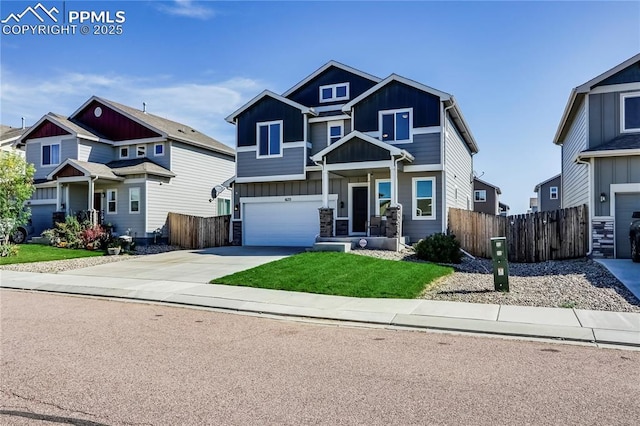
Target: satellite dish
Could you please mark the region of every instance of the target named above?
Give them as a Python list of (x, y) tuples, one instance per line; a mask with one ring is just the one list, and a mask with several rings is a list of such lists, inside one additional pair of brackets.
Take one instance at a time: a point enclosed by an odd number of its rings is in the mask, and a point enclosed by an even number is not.
[(217, 185), (212, 189), (211, 194), (211, 198), (214, 199), (227, 188), (221, 185)]

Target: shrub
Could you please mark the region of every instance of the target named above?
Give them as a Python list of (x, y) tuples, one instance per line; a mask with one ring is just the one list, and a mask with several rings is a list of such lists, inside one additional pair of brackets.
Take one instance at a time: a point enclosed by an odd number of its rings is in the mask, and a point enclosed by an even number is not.
[(436, 233), (418, 242), (415, 246), (416, 254), (419, 259), (425, 260), (438, 263), (460, 263), (462, 258), (462, 253), (460, 250), (460, 243), (458, 242), (453, 234), (448, 235), (440, 233)]
[(7, 242), (5, 243), (0, 244), (0, 257), (6, 257), (17, 256), (19, 251), (19, 247), (18, 245)]
[(107, 237), (106, 231), (99, 225), (93, 226), (89, 224), (89, 226), (80, 232), (80, 237), (83, 247), (90, 249), (96, 249), (100, 248)]

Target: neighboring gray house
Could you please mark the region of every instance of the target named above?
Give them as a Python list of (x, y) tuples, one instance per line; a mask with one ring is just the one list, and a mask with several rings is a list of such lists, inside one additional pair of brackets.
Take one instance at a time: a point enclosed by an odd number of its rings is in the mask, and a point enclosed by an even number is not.
[(51, 227), (54, 212), (62, 212), (66, 215), (75, 215), (81, 212), (94, 221), (115, 225), (117, 233), (124, 234), (129, 228), (132, 236), (139, 240), (153, 237), (155, 231), (164, 228), (168, 212), (207, 216), (230, 214), (230, 195), (228, 191), (211, 201), (211, 189), (231, 177), (234, 171), (234, 150), (188, 126), (165, 119), (134, 108), (93, 96), (69, 117), (48, 113), (19, 138), (19, 143), (24, 146), (27, 161), (34, 164), (36, 191), (29, 202), (35, 233)]
[(551, 211), (561, 209), (561, 173), (536, 185), (533, 191), (537, 194), (538, 206), (538, 211), (542, 212), (547, 211)]
[(13, 152), (17, 152), (24, 157), (24, 152), (18, 145), (19, 138), (29, 129), (25, 127), (20, 127), (16, 128), (9, 126), (4, 125), (0, 125), (0, 150), (5, 151)]
[(282, 95), (266, 90), (226, 118), (237, 130), (236, 178), (226, 183), (233, 186), (234, 199), (233, 236), (235, 243), (249, 245), (311, 246), (318, 237), (323, 240), (339, 237), (355, 239), (379, 235), (393, 240), (387, 247), (397, 247), (402, 238), (412, 242), (434, 233), (446, 231), (448, 208), (472, 209), (473, 192), (472, 157), (479, 149), (452, 95), (394, 74), (382, 79), (331, 60)]
[(474, 204), (473, 211), (480, 212), (492, 215), (499, 215), (501, 212), (500, 208), (499, 197), (501, 194), (501, 189), (498, 187), (474, 177), (473, 185), (474, 187)]
[(561, 200), (563, 208), (586, 204), (589, 208), (590, 248), (593, 256), (624, 258), (630, 258), (628, 231), (632, 211), (640, 210), (640, 53), (626, 61), (572, 90), (553, 142), (562, 146), (562, 173)]

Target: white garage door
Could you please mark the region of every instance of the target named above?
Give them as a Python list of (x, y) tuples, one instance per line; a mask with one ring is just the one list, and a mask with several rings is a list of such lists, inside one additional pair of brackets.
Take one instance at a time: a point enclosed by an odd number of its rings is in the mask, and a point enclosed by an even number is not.
[(640, 193), (619, 194), (616, 194), (615, 205), (615, 219), (616, 251), (616, 258), (631, 258), (631, 253), (629, 235), (629, 230), (632, 214), (635, 211), (640, 211)]
[[(319, 209), (322, 203), (320, 198), (310, 200), (305, 197), (301, 199), (294, 197), (273, 197), (274, 201), (248, 202), (243, 205), (243, 245), (252, 246), (280, 246), (311, 247), (315, 241), (315, 237), (319, 234)], [(335, 209), (335, 201), (329, 204)]]

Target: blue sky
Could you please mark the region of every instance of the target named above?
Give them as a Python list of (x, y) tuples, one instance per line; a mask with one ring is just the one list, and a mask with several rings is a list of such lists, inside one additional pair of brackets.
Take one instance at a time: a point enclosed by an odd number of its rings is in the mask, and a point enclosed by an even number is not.
[[(266, 88), (281, 93), (330, 60), (336, 60), (383, 78), (393, 72), (455, 95), (481, 150), (474, 160), (474, 169), (482, 179), (502, 187), (502, 200), (511, 206), (513, 213), (525, 213), (534, 185), (560, 172), (560, 148), (551, 143), (571, 89), (640, 52), (640, 2), (316, 2), (66, 1), (41, 1), (45, 7), (69, 11), (124, 11), (123, 35), (2, 35), (0, 43), (0, 117), (2, 124), (18, 127), (23, 116), (29, 126), (49, 111), (70, 115), (92, 94), (140, 108), (145, 101), (150, 112), (188, 124), (233, 147), (234, 127), (224, 121), (225, 116)], [(1, 20), (39, 2), (1, 1), (0, 8)], [(38, 24), (32, 16), (24, 16), (22, 23)]]

